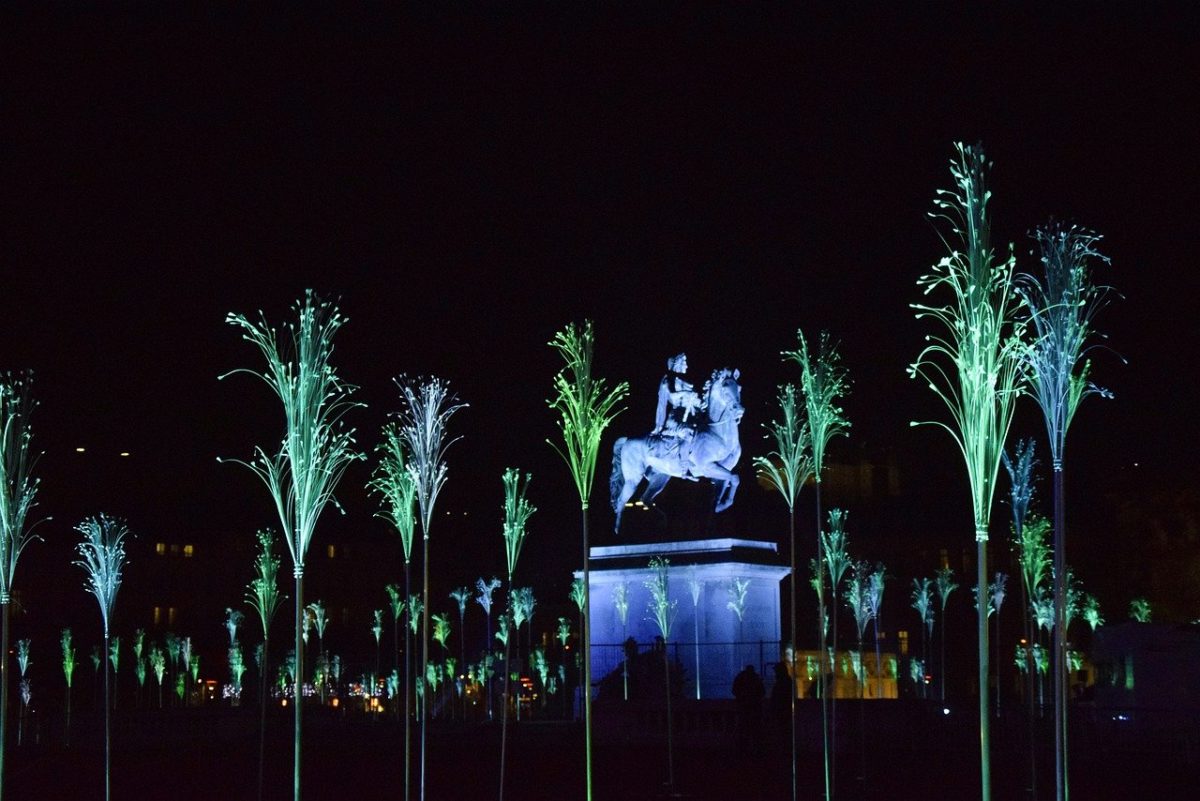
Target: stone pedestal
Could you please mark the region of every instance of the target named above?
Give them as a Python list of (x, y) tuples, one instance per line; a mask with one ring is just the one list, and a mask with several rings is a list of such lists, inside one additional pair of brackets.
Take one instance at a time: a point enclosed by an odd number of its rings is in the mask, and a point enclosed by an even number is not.
[[(669, 599), (676, 604), (675, 617), (668, 641), (669, 656), (684, 668), (684, 698), (730, 698), (733, 679), (746, 665), (753, 665), (770, 688), (770, 665), (778, 660), (781, 635), (780, 582), (788, 574), (774, 543), (738, 538), (713, 539), (591, 547), (592, 673), (594, 683), (622, 668), (623, 642), (632, 637), (641, 653), (651, 650), (660, 632), (649, 607), (650, 594), (645, 584), (653, 577), (647, 563), (655, 556), (669, 560)], [(749, 580), (741, 620), (732, 609), (734, 580)], [(624, 624), (614, 603), (614, 589), (622, 583), (627, 584), (628, 612)], [(693, 601), (692, 582), (698, 584), (698, 601)]]

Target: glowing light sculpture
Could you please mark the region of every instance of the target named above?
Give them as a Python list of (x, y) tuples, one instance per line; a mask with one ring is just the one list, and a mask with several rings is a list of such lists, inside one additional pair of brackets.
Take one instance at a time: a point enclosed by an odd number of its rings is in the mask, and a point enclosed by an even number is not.
[(30, 651), (31, 639), (25, 638), (17, 641), (16, 646), (16, 659), (18, 664), (20, 676), (20, 692), (21, 704), (19, 714), (18, 739), (18, 746), (22, 745), (23, 735), (23, 726), (29, 701), (31, 696), (31, 687), (26, 676), (28, 666), (30, 662)]
[(1138, 623), (1150, 623), (1152, 618), (1152, 609), (1148, 600), (1142, 596), (1134, 599), (1130, 602), (1129, 615), (1131, 620)]
[[(415, 486), (414, 492), (423, 545), (422, 564), (422, 668), (418, 676), (427, 676), (429, 661), (429, 619), (430, 530), (436, 501), (447, 479), (448, 470), (445, 459), (447, 450), (458, 438), (446, 439), (446, 426), (451, 417), (467, 405), (459, 403), (444, 380), (433, 377), (423, 380), (400, 376), (394, 380), (402, 396), (403, 407), (397, 416), (400, 421), (400, 436), (409, 459), (405, 467)], [(424, 801), (426, 786), (426, 726), (428, 707), (428, 693), (421, 696), (420, 755), (419, 759), (420, 771), (419, 798)]]
[(76, 665), (76, 650), (72, 643), (72, 633), (70, 628), (64, 628), (61, 633), (60, 642), (62, 657), (62, 665), (66, 688), (65, 712), (66, 718), (64, 733), (64, 744), (69, 746), (71, 703), (73, 676)]
[(994, 613), (996, 618), (996, 716), (1000, 716), (1000, 642), (1000, 611), (1006, 595), (1007, 575), (1001, 572), (997, 572), (993, 581), (988, 588), (989, 616)]
[[(1002, 452), (1002, 462), (1010, 479), (1009, 501), (1012, 517), (1011, 529), (1018, 556), (1021, 577), (1020, 581), (1022, 617), (1026, 643), (1032, 644), (1037, 634), (1032, 613), (1034, 594), (1036, 583), (1031, 585), (1025, 561), (1030, 552), (1027, 547), (1025, 523), (1034, 493), (1035, 442), (1032, 438), (1017, 440), (1011, 457), (1007, 451)], [(1032, 648), (1021, 648), (1017, 654), (1026, 661), (1021, 670), (1027, 681), (1026, 696), (1027, 733), (1030, 758), (1030, 791), (1033, 798), (1037, 798), (1037, 752), (1035, 710), (1035, 686), (1039, 681), (1033, 662)], [(1040, 535), (1034, 541), (1041, 542)]]
[(925, 577), (920, 579), (913, 579), (912, 592), (912, 607), (919, 613), (923, 626), (921, 670), (922, 674), (920, 684), (923, 698), (927, 697), (927, 685), (924, 678), (925, 667), (929, 661), (929, 639), (931, 638), (934, 619), (932, 600), (932, 582), (930, 578)]
[[(812, 580), (822, 588), (817, 595), (824, 611), (824, 574), (828, 575), (833, 608), (826, 611), (832, 619), (832, 646), (826, 648), (827, 638), (825, 631), (829, 624), (823, 618), (820, 637), (822, 659), (828, 658), (828, 667), (824, 663), (821, 668), (821, 686), (822, 698), (829, 697), (830, 716), (829, 781), (830, 794), (836, 789), (833, 781), (836, 768), (836, 680), (838, 640), (838, 618), (836, 604), (841, 583), (853, 564), (848, 554), (845, 527), (849, 512), (835, 508), (828, 512), (828, 530), (819, 533), (820, 551), (824, 558), (817, 561), (817, 571)], [(827, 675), (832, 671), (835, 681), (834, 691), (829, 692)]]
[[(515, 468), (507, 468), (502, 475), (504, 494), (502, 534), (504, 540), (509, 592), (509, 607), (507, 615), (501, 615), (500, 624), (504, 633), (504, 676), (500, 773), (499, 800), (503, 801), (506, 764), (507, 729), (510, 670), (510, 643), (507, 626), (511, 617), (518, 640), (520, 624), (527, 612), (532, 610), (532, 593), (528, 610), (518, 591), (512, 587), (513, 577), (527, 533), (527, 522), (536, 509), (525, 496), (532, 475), (526, 473), (522, 482), (520, 471)], [(520, 701), (518, 697), (516, 705), (517, 713), (519, 719)]]
[[(380, 456), (379, 464), (367, 488), (381, 495), (383, 508), (375, 515), (390, 522), (400, 538), (404, 563), (404, 587), (403, 596), (394, 584), (387, 585), (394, 626), (394, 668), (398, 673), (400, 652), (398, 621), (408, 605), (405, 599), (411, 592), (411, 563), (416, 524), (416, 478), (408, 466), (410, 458), (401, 427), (398, 423), (388, 423), (383, 429), (383, 439), (376, 449)], [(404, 654), (405, 799), (410, 798), (411, 776), (411, 731), (412, 701), (411, 634), (415, 632), (415, 627), (406, 627)], [(410, 621), (415, 610), (408, 608)]]
[[(753, 463), (759, 476), (779, 492), (788, 508), (790, 576), (789, 635), (793, 649), (797, 648), (797, 578), (795, 532), (795, 504), (800, 490), (813, 474), (812, 447), (811, 435), (805, 419), (806, 407), (797, 403), (797, 387), (789, 383), (780, 387), (778, 401), (782, 418), (765, 424), (769, 437), (774, 438), (775, 449), (765, 457), (754, 457)], [(791, 785), (793, 801), (797, 800), (798, 786), (795, 703), (797, 694), (793, 690), (790, 694), (790, 717)], [(823, 726), (823, 746), (827, 748), (828, 741), (824, 734), (828, 726), (827, 711), (822, 693)], [(819, 593), (819, 614), (823, 615), (823, 593)], [(794, 681), (795, 666), (794, 659), (788, 667)]]
[[(662, 655), (664, 668), (664, 683), (666, 698), (666, 713), (668, 768), (667, 794), (674, 794), (672, 715), (671, 710), (671, 690), (668, 645), (677, 610), (678, 601), (669, 599), (669, 560), (661, 557), (655, 557), (648, 562), (652, 577), (643, 583), (649, 593), (648, 608), (651, 618), (657, 626), (663, 639)], [(743, 603), (745, 589), (742, 593)]]
[(590, 630), (590, 558), (588, 532), (588, 509), (595, 471), (595, 465), (602, 432), (622, 410), (619, 405), (628, 393), (628, 384), (622, 381), (610, 390), (606, 388), (604, 380), (592, 375), (594, 340), (591, 320), (580, 327), (572, 324), (556, 334), (549, 344), (564, 358), (565, 366), (553, 379), (555, 397), (548, 402), (551, 409), (560, 413), (559, 428), (565, 442), (562, 449), (547, 440), (569, 465), (580, 500), (583, 556), (582, 652), (584, 677), (583, 690), (585, 729), (585, 801), (592, 801), (591, 647)]
[[(278, 588), (277, 578), (280, 561), (274, 554), (274, 538), (270, 530), (259, 530), (256, 535), (259, 545), (259, 551), (254, 563), (255, 577), (250, 581), (245, 601), (257, 612), (263, 637), (259, 667), (260, 735), (259, 750), (258, 797), (261, 801), (263, 793), (263, 776), (265, 761), (265, 733), (270, 625), (283, 599)], [(161, 708), (162, 655), (159, 651), (159, 662), (153, 666), (158, 679)], [(153, 651), (150, 660), (154, 662)]]
[[(984, 586), (988, 577), (986, 548), (997, 475), (1016, 400), (1023, 387), (1022, 344), (1023, 325), (1018, 316), (1018, 301), (1013, 289), (1014, 259), (1011, 246), (1007, 258), (997, 259), (990, 242), (989, 192), (984, 185), (988, 164), (980, 147), (956, 144), (957, 157), (951, 160), (952, 190), (938, 190), (932, 217), (949, 227), (942, 239), (952, 252), (916, 281), (926, 297), (937, 293), (936, 305), (912, 303), (918, 319), (933, 321), (941, 330), (926, 337), (926, 345), (908, 370), (910, 377), (922, 379), (947, 406), (953, 423), (925, 421), (949, 432), (964, 458), (971, 495), (977, 551), (977, 585)], [(988, 690), (989, 656), (986, 612), (982, 607), (978, 614), (980, 752), (982, 801), (991, 801), (990, 731)]]
[(878, 699), (882, 699), (884, 695), (883, 683), (884, 675), (879, 634), (886, 574), (883, 564), (877, 564), (875, 570), (870, 574), (864, 598), (864, 602), (868, 607), (872, 624), (876, 658), (875, 665), (877, 676)]
[(297, 666), (295, 672), (294, 773), (293, 780), (295, 801), (301, 798), (301, 752), (303, 680), (303, 580), (306, 555), (322, 511), (334, 500), (333, 493), (350, 462), (365, 458), (355, 449), (354, 430), (343, 423), (346, 413), (364, 405), (350, 399), (356, 387), (341, 380), (331, 363), (334, 336), (346, 321), (334, 304), (317, 299), (313, 290), (306, 290), (304, 298), (292, 307), (298, 319), (278, 332), (270, 327), (261, 311), (256, 322), (234, 312), (226, 315), (226, 322), (242, 331), (242, 338), (256, 346), (268, 363), (264, 372), (241, 368), (220, 378), (243, 372), (262, 380), (282, 402), (285, 415), (285, 433), (277, 453), (270, 455), (261, 447), (256, 447), (252, 461), (229, 460), (249, 468), (266, 486), (275, 505), (293, 565), (295, 584), (295, 643)]
[(946, 604), (951, 593), (960, 586), (953, 581), (954, 571), (947, 566), (938, 570), (936, 575), (935, 586), (939, 600), (942, 626), (942, 630), (940, 638), (941, 656), (939, 673), (940, 699), (944, 704), (946, 688), (945, 659), (946, 624)]
[[(0, 654), (7, 655), (9, 648), (9, 608), (18, 560), (25, 547), (36, 537), (31, 534), (32, 526), (27, 526), (27, 516), (33, 507), (40, 481), (31, 474), (38, 455), (31, 451), (32, 432), (30, 420), (36, 404), (32, 396), (32, 373), (5, 373), (0, 375)], [(3, 798), (5, 735), (8, 705), (8, 669), (6, 656), (0, 662), (0, 798)]]
[(1064, 454), (1066, 434), (1083, 398), (1092, 395), (1112, 398), (1112, 393), (1089, 382), (1088, 339), (1093, 335), (1092, 321), (1105, 304), (1109, 289), (1092, 284), (1091, 267), (1095, 261), (1109, 261), (1095, 249), (1101, 236), (1080, 227), (1052, 223), (1037, 229), (1034, 236), (1041, 250), (1042, 277), (1023, 273), (1016, 286), (1027, 304), (1029, 323), (1037, 336), (1023, 353), (1031, 375), (1031, 392), (1042, 411), (1049, 440), (1054, 479), (1054, 553), (1055, 575), (1054, 596), (1055, 618), (1054, 651), (1056, 799), (1064, 801), (1069, 797), (1066, 704), (1069, 691), (1065, 618), (1066, 590), (1060, 578), (1066, 576), (1065, 547)]
[[(627, 631), (629, 605), (628, 600), (629, 581), (619, 581), (614, 586), (612, 596), (614, 607), (622, 627), (622, 658), (623, 700), (628, 702), (628, 657), (624, 644), (628, 636)], [(694, 577), (694, 565), (692, 569), (693, 576), (690, 580), (690, 584), (694, 605), (698, 605), (700, 584)], [(696, 643), (697, 689), (697, 699), (700, 699), (699, 668), (699, 646), (697, 633)], [(694, 621), (698, 631), (698, 615)]]
[[(81, 558), (73, 563), (84, 569), (86, 574), (85, 587), (97, 600), (102, 618), (105, 651), (109, 649), (110, 635), (110, 623), (115, 605), (116, 596), (122, 581), (122, 570), (125, 564), (124, 540), (129, 531), (124, 521), (101, 514), (84, 520), (75, 528), (83, 535), (83, 541), (76, 546)], [(110, 735), (110, 687), (107, 664), (102, 658), (104, 672), (105, 702), (105, 799), (111, 798), (110, 773), (111, 760)]]
[[(496, 576), (486, 582), (481, 576), (476, 583), (477, 594), (475, 599), (485, 611), (486, 625), (485, 654), (490, 654), (492, 648), (491, 617), (493, 592), (501, 586), (500, 580)], [(494, 703), (492, 693), (493, 686), (489, 676), (483, 676), (488, 690), (488, 700), (487, 713), (490, 720), (493, 716), (493, 709)]]
[[(823, 569), (825, 558), (822, 549), (822, 516), (821, 486), (826, 448), (834, 436), (845, 436), (850, 425), (840, 404), (849, 387), (846, 371), (836, 347), (827, 332), (822, 332), (819, 338), (816, 353), (811, 353), (802, 331), (797, 330), (798, 350), (783, 353), (784, 358), (794, 360), (801, 367), (801, 388), (803, 393), (810, 439), (811, 468), (814, 481), (818, 568)], [(831, 749), (831, 740), (835, 743), (836, 714), (828, 710), (827, 671), (821, 670), (821, 684), (825, 793), (826, 801), (832, 801), (834, 790), (833, 772), (835, 765), (835, 755)], [(823, 622), (820, 629), (820, 650), (823, 655), (826, 651), (824, 620), (824, 592), (818, 594), (818, 620)], [(836, 653), (836, 611), (833, 615)], [(833, 598), (837, 596), (835, 584)]]

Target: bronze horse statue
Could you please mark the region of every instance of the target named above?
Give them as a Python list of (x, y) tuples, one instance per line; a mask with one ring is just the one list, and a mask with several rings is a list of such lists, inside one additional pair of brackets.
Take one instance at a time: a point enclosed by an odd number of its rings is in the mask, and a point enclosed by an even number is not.
[(732, 471), (741, 456), (738, 426), (744, 414), (738, 370), (721, 369), (714, 372), (706, 384), (702, 406), (708, 416), (687, 442), (654, 435), (637, 438), (620, 437), (614, 444), (612, 473), (610, 481), (611, 502), (616, 516), (614, 531), (619, 532), (622, 512), (644, 478), (647, 485), (638, 498), (648, 505), (662, 490), (671, 477), (708, 478), (718, 485), (714, 511), (718, 513), (731, 506), (739, 483), (738, 477)]

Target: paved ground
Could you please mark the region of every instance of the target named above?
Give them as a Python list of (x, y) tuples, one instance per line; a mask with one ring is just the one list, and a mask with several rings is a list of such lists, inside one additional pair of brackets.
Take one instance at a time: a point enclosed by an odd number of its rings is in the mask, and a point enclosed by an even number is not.
[[(716, 704), (701, 708), (683, 703), (675, 710), (678, 727), (670, 768), (659, 709), (619, 715), (598, 711), (594, 766), (595, 799), (633, 800), (676, 797), (730, 801), (790, 798), (791, 763), (786, 738), (767, 720), (759, 742), (740, 742), (732, 713)], [(213, 708), (198, 710), (120, 710), (113, 720), (113, 799), (218, 800), (256, 799), (258, 727), (254, 710)], [(978, 737), (967, 714), (942, 715), (940, 709), (895, 705), (858, 708), (840, 703), (835, 793), (840, 799), (962, 799), (978, 797)], [(403, 729), (398, 723), (331, 714), (306, 716), (303, 761), (305, 799), (394, 799), (403, 798)], [(1073, 798), (1082, 799), (1194, 799), (1200, 772), (1195, 756), (1149, 744), (1145, 746), (1082, 730), (1072, 754)], [(11, 746), (6, 762), (5, 799), (103, 799), (103, 725), (97, 714), (76, 714), (70, 749), (62, 746), (61, 731), (45, 726), (39, 741)], [(583, 799), (583, 732), (576, 722), (524, 721), (509, 727), (507, 799)], [(494, 724), (444, 723), (429, 727), (427, 798), (434, 801), (497, 797), (499, 784), (500, 727)], [(1029, 799), (1029, 761), (1024, 723), (1015, 719), (996, 725), (993, 774), (995, 799)], [(281, 710), (269, 717), (264, 799), (291, 798), (292, 718)], [(822, 777), (816, 707), (801, 706), (798, 776), (799, 798), (820, 798)], [(1051, 752), (1041, 754), (1041, 798), (1051, 798)]]

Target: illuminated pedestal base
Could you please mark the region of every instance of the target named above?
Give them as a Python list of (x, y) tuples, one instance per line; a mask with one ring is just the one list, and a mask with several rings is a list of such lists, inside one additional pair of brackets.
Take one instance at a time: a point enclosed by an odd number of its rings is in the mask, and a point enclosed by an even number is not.
[[(675, 621), (670, 633), (669, 655), (684, 669), (683, 698), (697, 698), (697, 656), (701, 698), (730, 698), (733, 679), (747, 664), (754, 665), (768, 689), (771, 683), (770, 667), (779, 657), (778, 649), (781, 636), (780, 583), (789, 570), (780, 564), (775, 543), (733, 538), (721, 538), (661, 543), (645, 543), (591, 548), (592, 670), (593, 682), (622, 669), (623, 641), (633, 637), (642, 653), (649, 651), (660, 632), (649, 609), (650, 594), (645, 585), (652, 576), (647, 564), (656, 555), (669, 560), (669, 599), (677, 603)], [(741, 621), (730, 607), (735, 579), (749, 580)], [(624, 626), (614, 603), (614, 589), (623, 582), (628, 586), (628, 612)], [(699, 583), (699, 603), (693, 604), (691, 580)]]

